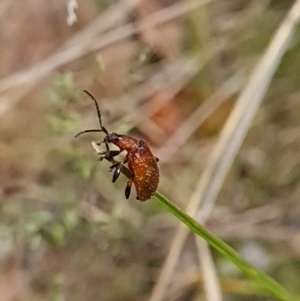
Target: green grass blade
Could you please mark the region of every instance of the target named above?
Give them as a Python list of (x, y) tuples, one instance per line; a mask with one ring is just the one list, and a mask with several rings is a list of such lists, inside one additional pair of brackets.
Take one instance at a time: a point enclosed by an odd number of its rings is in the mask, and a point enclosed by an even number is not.
[(193, 232), (203, 238), (208, 244), (233, 263), (243, 272), (249, 277), (260, 287), (269, 294), (275, 297), (280, 300), (289, 301), (300, 301), (300, 297), (297, 297), (291, 294), (287, 291), (278, 283), (262, 271), (249, 263), (244, 259), (232, 248), (223, 241), (208, 231), (194, 219), (179, 208), (158, 192), (153, 195), (159, 202), (164, 207), (171, 213), (175, 216), (189, 228)]

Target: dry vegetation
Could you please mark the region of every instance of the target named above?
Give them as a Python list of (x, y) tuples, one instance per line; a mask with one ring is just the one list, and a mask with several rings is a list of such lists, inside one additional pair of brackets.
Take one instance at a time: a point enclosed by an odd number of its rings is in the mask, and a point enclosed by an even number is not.
[[(78, 0), (77, 23), (67, 26), (67, 1), (1, 0), (0, 5), (0, 301), (69, 300), (75, 301), (192, 300), (226, 301), (271, 300), (259, 291), (228, 262), (216, 253), (210, 254), (207, 248), (190, 236), (178, 246), (173, 239), (179, 222), (159, 207), (154, 200), (138, 204), (134, 189), (129, 201), (124, 198), (125, 176), (112, 185), (108, 162), (98, 162), (90, 141), (102, 139), (97, 135), (87, 135), (74, 141), (73, 135), (84, 129), (97, 126), (96, 113), (92, 103), (81, 90), (88, 89), (99, 99), (105, 124), (109, 130), (143, 138), (150, 142), (156, 156), (160, 158), (161, 180), (159, 190), (182, 208), (186, 208), (191, 198), (199, 198), (197, 190), (202, 173), (212, 162), (211, 156), (226, 121), (248, 81), (249, 76), (295, 1), (269, 0), (243, 1), (239, 0), (185, 1), (176, 0), (94, 1)], [(289, 48), (283, 57), (251, 125), (226, 178), (217, 199), (210, 197), (193, 212), (214, 233), (232, 245), (247, 259), (263, 269), (289, 290), (299, 294), (300, 263), (300, 91), (299, 29), (295, 31)], [(172, 258), (176, 266), (169, 265), (170, 275), (161, 274), (167, 255), (177, 250), (179, 255)], [(207, 278), (215, 269), (220, 283)], [(209, 294), (221, 290), (222, 297)]]

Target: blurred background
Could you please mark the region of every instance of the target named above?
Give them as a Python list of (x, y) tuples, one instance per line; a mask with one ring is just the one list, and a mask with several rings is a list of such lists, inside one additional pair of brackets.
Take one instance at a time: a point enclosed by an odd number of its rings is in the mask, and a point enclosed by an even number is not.
[[(209, 163), (211, 154), (227, 119), (250, 75), (294, 1), (284, 0), (216, 0), (206, 1), (154, 0), (116, 1), (110, 0), (44, 1), (28, 0), (20, 1), (0, 0), (0, 297), (0, 301), (58, 300), (89, 301), (148, 300), (159, 281), (159, 276), (179, 221), (164, 211), (153, 199), (143, 204), (136, 201), (134, 187), (129, 200), (124, 199), (126, 179), (122, 174), (116, 184), (111, 183), (108, 162), (99, 162), (90, 141), (102, 141), (103, 134), (88, 134), (74, 140), (76, 132), (99, 126), (93, 101), (82, 92), (87, 88), (99, 101), (104, 125), (108, 130), (147, 140), (155, 156), (160, 157), (160, 191), (179, 206), (185, 209), (203, 171)], [(206, 224), (207, 228), (234, 247), (242, 256), (265, 271), (292, 292), (299, 293), (300, 263), (300, 138), (300, 82), (299, 29), (297, 29), (230, 171)], [(191, 235), (185, 242), (163, 298), (154, 300), (208, 300), (203, 285), (205, 276), (200, 268), (194, 239)], [(211, 253), (224, 300), (272, 300), (254, 287), (235, 267), (215, 252)]]

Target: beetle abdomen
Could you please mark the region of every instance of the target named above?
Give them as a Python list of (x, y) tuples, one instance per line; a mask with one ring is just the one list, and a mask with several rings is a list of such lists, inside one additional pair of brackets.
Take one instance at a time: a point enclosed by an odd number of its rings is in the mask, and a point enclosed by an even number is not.
[(135, 164), (133, 181), (135, 185), (137, 194), (137, 199), (141, 201), (145, 201), (151, 198), (151, 197), (157, 189), (158, 188), (159, 178), (159, 172), (157, 164), (155, 158), (151, 157), (152, 158), (143, 158), (142, 162), (138, 164)]
[(133, 152), (127, 154), (128, 162), (128, 166), (133, 174), (133, 181), (136, 188), (137, 195), (137, 199), (141, 201), (145, 201), (151, 198), (151, 197), (158, 188), (159, 180), (159, 171), (156, 159), (152, 154), (146, 142), (140, 139), (139, 143), (139, 147)]

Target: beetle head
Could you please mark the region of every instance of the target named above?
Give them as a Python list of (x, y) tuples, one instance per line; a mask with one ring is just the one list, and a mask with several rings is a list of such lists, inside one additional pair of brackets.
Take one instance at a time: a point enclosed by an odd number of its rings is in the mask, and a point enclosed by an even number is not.
[(107, 133), (105, 139), (104, 137), (104, 141), (108, 142), (106, 143), (111, 143), (115, 144), (119, 142), (121, 138), (121, 135), (120, 135), (116, 133)]

